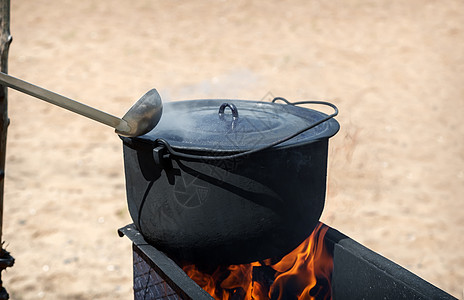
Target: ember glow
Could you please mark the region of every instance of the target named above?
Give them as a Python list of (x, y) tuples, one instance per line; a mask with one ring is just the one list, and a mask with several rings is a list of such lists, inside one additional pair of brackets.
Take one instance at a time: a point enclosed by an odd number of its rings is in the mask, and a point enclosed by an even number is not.
[(273, 265), (270, 260), (242, 265), (232, 265), (224, 267), (218, 267), (213, 273), (200, 272), (195, 265), (187, 265), (182, 268), (190, 278), (216, 299), (243, 299), (247, 300), (256, 299), (297, 299), (301, 300), (318, 299), (331, 299), (331, 276), (333, 268), (333, 258), (324, 245), (324, 236), (329, 228), (320, 222), (311, 235), (299, 246)]

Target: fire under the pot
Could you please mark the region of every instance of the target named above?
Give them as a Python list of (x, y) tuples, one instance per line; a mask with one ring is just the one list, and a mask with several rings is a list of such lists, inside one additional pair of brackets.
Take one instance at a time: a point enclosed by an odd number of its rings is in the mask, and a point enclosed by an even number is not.
[(324, 236), (329, 228), (320, 222), (311, 235), (295, 249), (278, 261), (267, 260), (241, 265), (219, 266), (213, 270), (204, 270), (193, 264), (187, 264), (181, 267), (189, 277), (216, 299), (280, 299), (331, 299), (331, 277), (333, 266), (333, 257), (324, 244)]
[[(214, 268), (208, 272), (199, 272), (199, 268), (192, 265), (184, 265), (184, 270), (165, 254), (146, 242), (133, 223), (119, 230), (120, 236), (126, 235), (133, 243), (134, 271), (134, 299), (192, 299), (196, 300), (227, 299), (406, 299), (457, 299), (382, 256), (370, 250), (334, 229), (320, 223), (311, 236), (296, 249), (278, 262), (268, 261), (259, 262), (247, 265), (219, 267)], [(192, 279), (186, 273), (191, 275)]]

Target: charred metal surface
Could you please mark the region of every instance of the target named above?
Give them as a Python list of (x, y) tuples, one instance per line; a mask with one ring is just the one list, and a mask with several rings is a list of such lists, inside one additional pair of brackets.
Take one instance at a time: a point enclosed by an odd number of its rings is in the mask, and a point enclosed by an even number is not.
[(137, 300), (147, 299), (158, 300), (175, 300), (182, 299), (153, 268), (151, 263), (149, 263), (140, 251), (138, 247), (133, 244), (133, 281), (134, 299)]
[[(118, 230), (120, 236), (127, 236), (133, 243), (134, 256), (137, 260), (135, 261), (138, 269), (134, 269), (134, 288), (135, 296), (139, 295), (140, 299), (181, 299), (208, 300), (214, 299), (209, 294), (198, 286), (194, 281), (189, 278), (177, 264), (163, 253), (147, 243), (132, 223)], [(146, 265), (148, 265), (152, 271), (148, 270)], [(164, 286), (163, 280), (169, 287)], [(157, 296), (154, 298), (150, 298), (150, 295)]]
[(332, 275), (332, 294), (334, 299), (418, 299), (457, 299), (450, 295), (388, 259), (374, 252), (332, 228), (329, 228), (324, 240), (333, 246), (334, 269)]

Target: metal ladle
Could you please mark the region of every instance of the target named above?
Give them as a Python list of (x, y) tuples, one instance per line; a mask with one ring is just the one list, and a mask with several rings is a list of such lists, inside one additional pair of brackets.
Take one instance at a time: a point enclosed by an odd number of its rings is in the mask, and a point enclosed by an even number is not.
[(34, 85), (4, 73), (0, 72), (0, 84), (4, 85), (40, 99), (50, 103), (61, 107), (109, 126), (115, 128), (115, 132), (120, 135), (131, 137), (142, 135), (150, 131), (156, 126), (160, 119), (162, 114), (162, 103), (159, 93), (154, 89), (150, 90), (137, 101), (127, 112), (121, 119), (117, 117), (58, 94)]

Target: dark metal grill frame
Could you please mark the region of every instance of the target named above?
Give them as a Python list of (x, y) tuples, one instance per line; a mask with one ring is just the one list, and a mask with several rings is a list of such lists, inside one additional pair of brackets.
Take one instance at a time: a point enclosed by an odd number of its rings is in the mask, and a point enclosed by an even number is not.
[[(331, 282), (333, 299), (403, 299), (407, 300), (432, 299), (457, 299), (395, 263), (365, 247), (333, 228), (329, 228), (324, 239), (327, 247), (332, 254), (334, 267)], [(134, 299), (166, 299), (170, 300), (179, 299), (209, 300), (214, 299), (189, 278), (178, 265), (165, 254), (146, 242), (133, 224), (130, 224), (118, 230), (120, 236), (127, 236), (133, 243), (134, 269)]]

